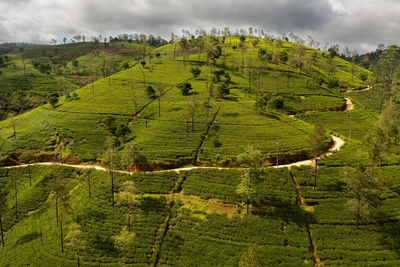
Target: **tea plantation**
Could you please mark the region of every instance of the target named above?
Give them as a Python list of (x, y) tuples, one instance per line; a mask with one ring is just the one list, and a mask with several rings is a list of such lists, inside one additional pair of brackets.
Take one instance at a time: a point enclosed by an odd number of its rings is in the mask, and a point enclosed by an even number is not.
[[(332, 55), (297, 43), (246, 36), (226, 36), (189, 39), (143, 50), (142, 44), (124, 44), (125, 54), (113, 54), (115, 59), (128, 62), (127, 67), (77, 89), (70, 95), (65, 95), (19, 115), (0, 121), (0, 216), (5, 241), (0, 246), (0, 266), (321, 266), (396, 266), (400, 264), (400, 241), (399, 220), (400, 202), (398, 127), (385, 113), (400, 119), (400, 112), (392, 104), (376, 105), (377, 87), (367, 87), (366, 77), (370, 72)], [(98, 66), (101, 57), (82, 44), (76, 53), (68, 53), (70, 47), (59, 46), (59, 54), (69, 55), (88, 67)], [(10, 58), (18, 61), (21, 57), (42, 58), (40, 50), (33, 48)], [(276, 166), (312, 159), (301, 166)], [(343, 144), (338, 145), (332, 141), (330, 134), (340, 137)], [(337, 145), (337, 149), (331, 154), (326, 150)], [(253, 155), (258, 164), (252, 162), (249, 155)], [(345, 98), (352, 99), (349, 107)]]

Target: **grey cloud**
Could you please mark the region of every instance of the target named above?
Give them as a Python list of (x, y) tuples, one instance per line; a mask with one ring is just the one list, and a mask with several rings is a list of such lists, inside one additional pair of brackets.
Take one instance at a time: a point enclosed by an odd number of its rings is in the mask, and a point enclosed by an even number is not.
[(168, 38), (171, 32), (179, 33), (182, 28), (192, 29), (201, 28), (209, 29), (214, 26), (221, 28), (225, 26), (236, 28), (252, 26), (274, 32), (292, 32), (305, 36), (310, 34), (321, 42), (348, 44), (360, 49), (369, 49), (374, 47), (379, 43), (387, 43), (394, 42), (400, 31), (396, 10), (399, 10), (399, 3), (394, 0), (381, 1), (371, 0), (271, 0), (198, 0), (194, 1), (184, 0), (49, 0), (20, 0), (16, 1), (0, 0), (0, 10), (7, 10), (0, 14), (0, 42), (13, 41), (49, 42), (51, 38), (84, 34), (88, 36), (101, 34), (105, 35), (123, 33), (150, 33)]

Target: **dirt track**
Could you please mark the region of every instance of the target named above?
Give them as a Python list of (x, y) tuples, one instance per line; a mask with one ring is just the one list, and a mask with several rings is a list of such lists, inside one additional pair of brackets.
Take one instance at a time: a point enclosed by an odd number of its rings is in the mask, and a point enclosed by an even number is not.
[[(39, 163), (25, 164), (20, 165), (5, 167), (6, 168), (12, 168), (25, 167), (29, 165), (47, 165), (45, 166), (59, 165), (76, 168), (81, 169), (94, 169), (104, 171), (108, 171), (108, 169), (104, 167), (96, 165), (81, 165), (63, 164), (51, 162), (43, 162)], [(332, 147), (324, 154), (318, 158), (324, 158), (330, 156), (334, 151), (338, 151), (343, 145), (345, 141), (338, 137), (337, 136), (331, 135), (333, 139), (334, 143)], [(157, 171), (152, 172), (164, 172), (173, 171), (177, 172), (196, 169), (228, 169), (230, 168), (216, 167), (210, 167), (192, 166), (188, 166), (190, 167), (185, 167), (173, 169)], [(295, 166), (308, 165), (312, 165), (315, 159), (310, 159), (306, 160), (283, 165), (271, 166), (271, 168), (282, 168)], [(120, 173), (128, 174), (132, 174), (132, 172), (116, 170), (113, 170), (113, 172)]]

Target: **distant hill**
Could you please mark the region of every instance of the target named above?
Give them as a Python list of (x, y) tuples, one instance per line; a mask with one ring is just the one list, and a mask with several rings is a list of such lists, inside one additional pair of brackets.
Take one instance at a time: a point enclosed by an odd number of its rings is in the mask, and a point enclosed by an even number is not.
[(133, 64), (137, 57), (137, 44), (125, 42), (101, 43), (86, 42), (84, 43), (75, 43), (56, 45), (37, 45), (30, 47), (21, 46), (21, 49), (10, 48), (10, 52), (2, 56), (3, 64), (0, 64), (0, 100), (1, 106), (0, 119), (4, 118), (11, 114), (17, 114), (38, 106), (47, 101), (52, 94), (64, 95), (67, 91), (71, 92), (83, 85), (96, 80), (103, 75), (100, 71), (99, 65), (101, 61), (101, 55), (104, 54), (110, 55), (113, 65), (110, 73), (115, 72), (123, 68), (123, 63), (128, 64)]

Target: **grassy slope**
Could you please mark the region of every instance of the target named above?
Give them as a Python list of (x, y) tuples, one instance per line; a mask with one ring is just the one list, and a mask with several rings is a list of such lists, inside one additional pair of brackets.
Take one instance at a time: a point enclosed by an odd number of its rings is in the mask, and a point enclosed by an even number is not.
[[(43, 64), (47, 64), (51, 61), (57, 64), (65, 64), (70, 70), (67, 78), (64, 77), (65, 81), (64, 86), (70, 90), (74, 90), (80, 87), (78, 84), (86, 84), (97, 79), (100, 75), (92, 76), (93, 69), (100, 71), (96, 66), (102, 61), (99, 55), (103, 50), (110, 54), (116, 65), (120, 65), (123, 62), (130, 62), (131, 66), (137, 59), (137, 43), (124, 43), (126, 42), (108, 44), (106, 48), (103, 44), (95, 44), (91, 42), (83, 43), (64, 44), (55, 46), (51, 45), (41, 45), (26, 49), (24, 51), (14, 52), (7, 54), (8, 60), (0, 70), (2, 73), (0, 76), (0, 99), (6, 99), (18, 103), (19, 100), (15, 97), (12, 99), (6, 98), (20, 90), (20, 95), (27, 103), (24, 107), (24, 111), (38, 106), (48, 99), (48, 95), (52, 93), (60, 93), (60, 82), (57, 78), (62, 77), (52, 71), (49, 74), (41, 72), (33, 67), (33, 62), (39, 62)], [(76, 69), (72, 66), (72, 60), (78, 60), (80, 68)]]
[[(116, 193), (120, 191), (122, 183), (128, 179), (136, 183), (138, 204), (132, 211), (131, 230), (136, 233), (135, 244), (124, 257), (113, 246), (112, 237), (127, 225), (126, 208), (120, 204), (118, 194), (116, 208), (111, 207), (109, 189), (110, 179), (108, 173), (100, 171), (79, 171), (65, 168), (64, 172), (67, 176), (68, 200), (64, 215), (64, 235), (68, 232), (71, 221), (80, 225), (87, 247), (81, 252), (81, 265), (94, 266), (100, 263), (106, 266), (117, 266), (122, 263), (144, 266), (155, 261), (154, 255), (158, 253), (160, 266), (215, 265), (235, 266), (250, 245), (255, 243), (259, 245), (262, 260), (267, 265), (311, 266), (307, 235), (302, 223), (302, 211), (296, 208), (294, 188), (286, 169), (268, 169), (257, 187), (257, 194), (262, 208), (254, 209), (252, 216), (243, 216), (244, 209), (237, 206), (243, 200), (235, 191), (241, 174), (241, 170), (195, 170), (178, 174), (174, 172), (148, 174), (138, 173), (133, 176), (115, 174)], [(379, 212), (368, 221), (362, 219), (359, 231), (354, 229), (354, 217), (344, 207), (348, 197), (344, 190), (343, 167), (330, 167), (322, 166), (320, 170), (318, 191), (312, 190), (312, 170), (307, 167), (293, 169), (301, 188), (301, 192), (306, 202), (312, 235), (317, 247), (317, 254), (326, 265), (383, 265), (394, 266), (400, 261), (398, 251), (398, 168), (394, 166), (385, 167), (377, 174), (385, 180), (387, 190), (381, 195), (382, 205)], [(6, 249), (0, 249), (0, 265), (33, 264), (47, 266), (55, 265), (74, 266), (76, 262), (72, 248), (67, 246), (64, 254), (60, 253), (59, 228), (56, 224), (54, 198), (46, 189), (47, 174), (52, 174), (53, 167), (36, 166), (32, 168), (33, 186), (28, 185), (27, 168), (9, 171), (9, 175), (19, 175), (19, 221), (9, 229), (13, 221), (14, 199), (13, 189), (9, 189), (8, 205), (10, 212), (5, 216), (6, 234)], [(182, 187), (184, 194), (169, 194), (181, 177), (185, 177)], [(168, 229), (164, 238), (162, 234), (167, 216), (170, 217)], [(5, 169), (1, 169), (0, 190), (6, 178)], [(90, 176), (92, 197), (88, 195), (88, 175)], [(172, 201), (176, 203), (171, 209), (166, 205)], [(157, 245), (158, 240), (162, 240), (161, 244)]]
[[(151, 65), (148, 61), (145, 70), (138, 66), (118, 73), (77, 90), (79, 99), (67, 102), (62, 99), (54, 110), (46, 105), (15, 118), (17, 133), (16, 138), (6, 140), (2, 150), (3, 154), (20, 149), (55, 149), (48, 142), (59, 134), (64, 141), (64, 153), (77, 156), (83, 159), (98, 159), (104, 149), (104, 141), (109, 134), (101, 122), (107, 114), (113, 114), (117, 120), (116, 125), (123, 123), (128, 124), (132, 131), (127, 140), (119, 149), (122, 159), (126, 155), (125, 148), (130, 145), (136, 147), (152, 163), (158, 162), (176, 164), (192, 161), (202, 138), (216, 110), (221, 109), (200, 152), (199, 161), (214, 161), (229, 160), (241, 152), (248, 143), (255, 143), (267, 157), (276, 151), (276, 143), (278, 141), (280, 153), (291, 154), (303, 151), (308, 147), (308, 134), (311, 129), (310, 125), (299, 120), (271, 111), (261, 115), (253, 108), (257, 96), (276, 94), (276, 78), (278, 78), (278, 93), (286, 95), (285, 104), (296, 111), (331, 108), (343, 106), (343, 97), (338, 90), (330, 90), (323, 86), (319, 89), (311, 89), (307, 85), (312, 79), (305, 73), (299, 74), (297, 70), (291, 68), (289, 73), (274, 71), (275, 65), (258, 59), (255, 55), (258, 48), (265, 46), (262, 41), (255, 47), (251, 58), (253, 74), (260, 71), (260, 90), (256, 94), (257, 75), (251, 79), (250, 92), (248, 92), (248, 69), (234, 71), (232, 68), (242, 59), (239, 50), (234, 51), (229, 45), (236, 42), (233, 37), (222, 46), (225, 54), (218, 59), (215, 69), (225, 68), (231, 76), (230, 93), (226, 98), (220, 99), (212, 98), (208, 112), (205, 105), (206, 99), (205, 69), (197, 80), (193, 80), (189, 71), (191, 67), (197, 65), (198, 55), (192, 55), (185, 59), (194, 61), (185, 63), (178, 54), (178, 61), (173, 60), (173, 44), (156, 49), (163, 57), (153, 59)], [(161, 86), (165, 92), (161, 99), (161, 118), (158, 117), (158, 100), (153, 101), (146, 95), (143, 80), (143, 71), (147, 83), (154, 87)], [(339, 59), (335, 59), (341, 66), (338, 75), (352, 87), (361, 86), (362, 82), (356, 78), (351, 79), (347, 63)], [(183, 96), (176, 86), (189, 79), (195, 90), (191, 96)], [(197, 107), (194, 118), (193, 130), (186, 114), (187, 104), (194, 101)], [(12, 134), (11, 119), (0, 123), (3, 140)], [(318, 56), (313, 68), (318, 69), (327, 59), (317, 50)], [(132, 117), (136, 112), (132, 99), (134, 95), (138, 100), (139, 117)], [(250, 64), (250, 57), (248, 52), (244, 57), (245, 64)], [(289, 50), (292, 44), (284, 43), (283, 49)], [(287, 70), (286, 65), (279, 63), (277, 68)], [(289, 87), (287, 83), (287, 75), (289, 75)], [(200, 60), (205, 55), (201, 53)], [(306, 55), (310, 53), (308, 48)]]

